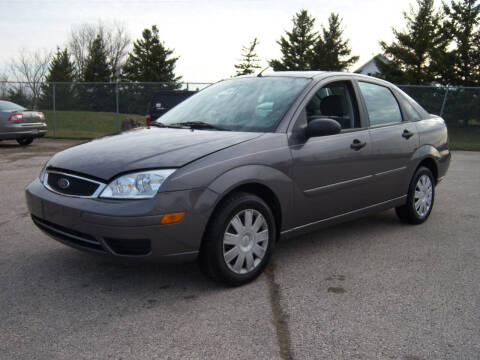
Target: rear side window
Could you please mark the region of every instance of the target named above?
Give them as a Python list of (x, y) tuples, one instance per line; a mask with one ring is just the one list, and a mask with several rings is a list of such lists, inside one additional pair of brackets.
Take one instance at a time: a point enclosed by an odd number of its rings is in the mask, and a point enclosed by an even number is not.
[(402, 103), (403, 108), (408, 118), (413, 121), (416, 121), (421, 119), (420, 115), (418, 113), (413, 107), (408, 100), (403, 100)]
[(368, 113), (371, 126), (385, 125), (386, 124), (401, 122), (402, 118), (401, 112), (397, 101), (391, 91), (386, 87), (374, 84), (362, 82), (359, 82), (359, 86), (366, 103)]
[(410, 120), (417, 121), (415, 120), (420, 120), (428, 117), (428, 112), (424, 109), (413, 99), (407, 94), (404, 92), (400, 90), (398, 95), (398, 92), (397, 95), (400, 99), (403, 105), (407, 103), (407, 105), (403, 106), (408, 116), (410, 116)]

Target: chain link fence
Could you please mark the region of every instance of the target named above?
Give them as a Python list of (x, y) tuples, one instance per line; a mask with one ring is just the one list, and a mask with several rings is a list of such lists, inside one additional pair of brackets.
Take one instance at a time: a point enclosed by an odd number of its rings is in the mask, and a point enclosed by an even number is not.
[(480, 87), (440, 86), (400, 85), (397, 86), (408, 94), (430, 113), (439, 115), (445, 119), (449, 130), (450, 146), (452, 149), (473, 150), (480, 151)]
[(0, 82), (0, 99), (8, 100), (28, 108), (40, 110), (45, 113), (48, 129), (47, 137), (76, 138), (94, 138), (113, 133), (133, 127), (145, 125), (145, 116), (149, 111), (148, 107), (153, 95), (159, 93), (168, 94), (170, 104), (176, 104), (185, 98), (185, 94), (190, 94), (206, 87), (211, 83), (184, 83), (176, 84), (152, 82), (134, 83), (121, 82), (115, 83), (98, 83), (78, 82), (66, 83), (60, 82), (36, 84), (37, 91), (33, 91), (32, 84), (17, 82)]
[(397, 86), (407, 93), (421, 105), (430, 113), (439, 115), (443, 117), (449, 125), (466, 127), (471, 126), (476, 126), (480, 125), (480, 87), (440, 86), (404, 85)]
[[(171, 92), (170, 97), (178, 94), (178, 102), (184, 99), (186, 92), (199, 91), (211, 84), (207, 83), (186, 83), (176, 84), (147, 82), (141, 83), (87, 83), (83, 82), (65, 83), (50, 83), (32, 84), (2, 81), (0, 85), (0, 99), (6, 99), (26, 107), (38, 109), (45, 113), (49, 130), (47, 136), (56, 137), (93, 138), (109, 134), (135, 126), (144, 125), (148, 106), (153, 94)], [(442, 116), (447, 122), (452, 140), (456, 143), (475, 143), (474, 148), (480, 150), (480, 87), (438, 86), (406, 85), (397, 85), (425, 108), (428, 112)]]

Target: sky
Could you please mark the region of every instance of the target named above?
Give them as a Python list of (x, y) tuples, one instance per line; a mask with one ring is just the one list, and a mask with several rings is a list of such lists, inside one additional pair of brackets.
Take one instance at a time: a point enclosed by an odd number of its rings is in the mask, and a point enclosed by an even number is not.
[(350, 70), (354, 70), (380, 52), (379, 40), (392, 41), (392, 27), (403, 29), (406, 24), (401, 11), (408, 10), (412, 0), (215, 0), (15, 0), (0, 0), (0, 73), (5, 71), (18, 53), (24, 49), (31, 51), (39, 50), (50, 51), (66, 45), (72, 27), (85, 23), (96, 23), (101, 20), (104, 24), (123, 23), (133, 40), (141, 37), (142, 30), (156, 23), (160, 37), (167, 47), (175, 50), (173, 55), (180, 56), (175, 72), (188, 82), (213, 82), (235, 75), (234, 65), (239, 60), (242, 46), (247, 45), (257, 36), (260, 43), (257, 49), (262, 68), (268, 66), (267, 60), (280, 57), (280, 47), (276, 42), (288, 30), (292, 28), (292, 16), (301, 9), (307, 9), (316, 19), (316, 29), (320, 30), (322, 24), (326, 25), (329, 14), (336, 11), (343, 18), (344, 36), (349, 39), (353, 55), (359, 55), (360, 59)]

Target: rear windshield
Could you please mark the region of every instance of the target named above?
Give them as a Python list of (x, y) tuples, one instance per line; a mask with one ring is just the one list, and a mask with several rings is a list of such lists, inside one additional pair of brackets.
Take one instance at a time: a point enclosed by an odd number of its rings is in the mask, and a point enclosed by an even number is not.
[(0, 101), (0, 111), (21, 111), (26, 109), (22, 107), (21, 106), (11, 102), (7, 101)]
[(268, 132), (273, 131), (292, 104), (311, 79), (292, 77), (253, 77), (227, 80), (217, 83), (201, 91), (197, 94), (187, 99), (166, 113), (157, 120), (163, 124), (170, 125), (185, 122), (203, 122), (226, 129), (235, 131)]

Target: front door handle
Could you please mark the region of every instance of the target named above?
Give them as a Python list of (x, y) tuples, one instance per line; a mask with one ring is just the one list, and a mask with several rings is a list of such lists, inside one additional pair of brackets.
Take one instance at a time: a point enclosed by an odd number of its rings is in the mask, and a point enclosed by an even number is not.
[(403, 134), (402, 132), (402, 137), (405, 137), (403, 138), (408, 139), (414, 135), (414, 133), (409, 131), (408, 129), (404, 129)]
[(360, 140), (356, 139), (355, 138), (350, 146), (353, 150), (357, 151), (366, 146), (366, 142), (361, 142)]

